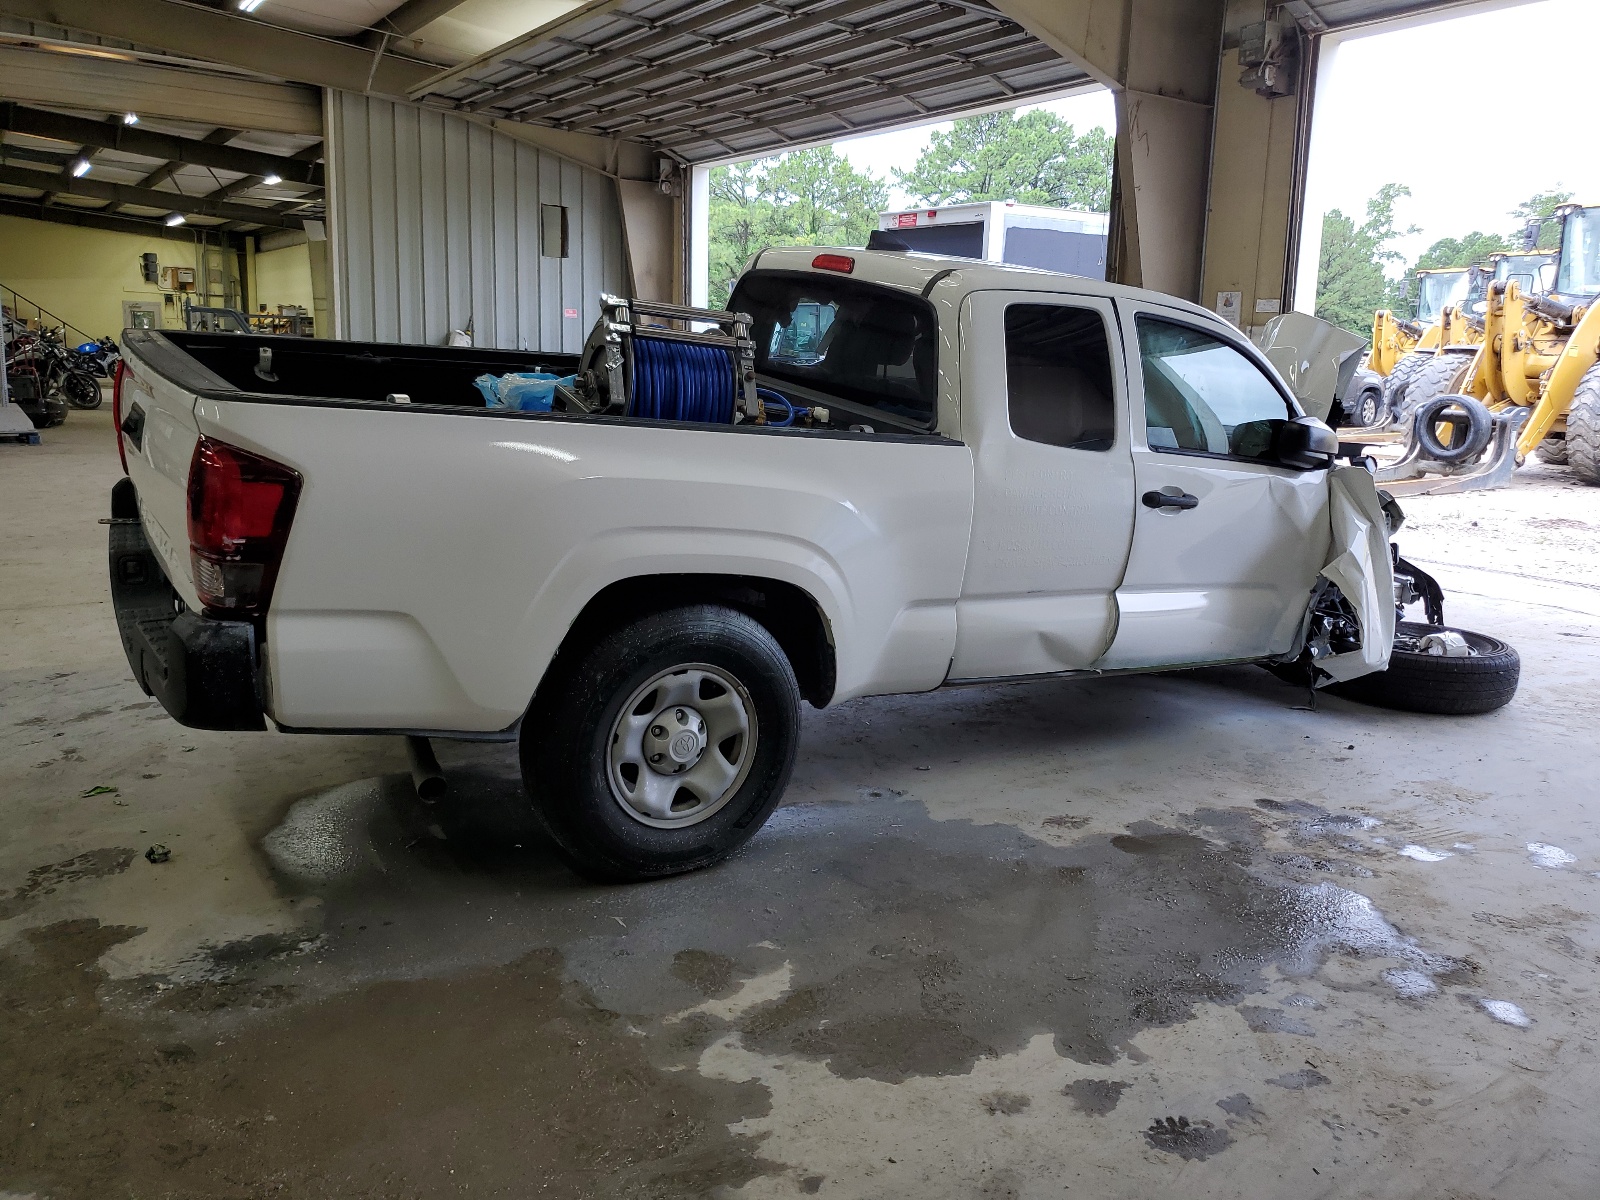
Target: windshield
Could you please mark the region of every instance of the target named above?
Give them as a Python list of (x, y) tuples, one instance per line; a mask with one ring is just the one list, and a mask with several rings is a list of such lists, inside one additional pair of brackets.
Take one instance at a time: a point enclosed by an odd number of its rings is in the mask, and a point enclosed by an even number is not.
[(1600, 208), (1589, 208), (1572, 213), (1566, 220), (1556, 291), (1565, 296), (1593, 297), (1600, 294)]
[(728, 309), (752, 316), (756, 373), (780, 384), (785, 381), (877, 411), (898, 424), (927, 429), (934, 422), (937, 385), (937, 321), (931, 306), (916, 296), (834, 275), (778, 272), (751, 272), (744, 276), (730, 298)]
[(1507, 255), (1497, 261), (1494, 277), (1497, 282), (1516, 281), (1525, 294), (1538, 294), (1543, 291), (1542, 268), (1552, 261), (1550, 255), (1540, 254)]
[(1418, 310), (1417, 319), (1424, 324), (1431, 324), (1439, 320), (1445, 309), (1465, 299), (1468, 288), (1468, 271), (1460, 271), (1424, 274), (1419, 277)]

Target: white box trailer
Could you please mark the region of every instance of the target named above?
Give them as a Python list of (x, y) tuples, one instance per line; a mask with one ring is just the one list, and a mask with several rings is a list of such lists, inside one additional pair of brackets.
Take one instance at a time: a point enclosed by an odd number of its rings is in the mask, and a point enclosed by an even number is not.
[(1007, 200), (884, 212), (880, 217), (880, 229), (893, 235), (915, 251), (946, 254), (1061, 272), (1101, 280), (1105, 279), (1109, 223), (1108, 214), (1022, 204)]

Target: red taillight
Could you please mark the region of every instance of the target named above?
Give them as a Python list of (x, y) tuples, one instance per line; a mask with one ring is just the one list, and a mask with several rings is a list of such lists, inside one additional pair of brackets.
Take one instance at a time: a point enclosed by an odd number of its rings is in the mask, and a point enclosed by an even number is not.
[(218, 441), (201, 436), (192, 457), (188, 488), (188, 523), (194, 581), (204, 607), (221, 615), (257, 615), (266, 612), (301, 488), (301, 475), (284, 465)]
[(854, 257), (832, 254), (821, 254), (814, 258), (812, 264), (813, 268), (844, 273), (852, 273), (855, 263)]
[(114, 432), (117, 442), (119, 456), (124, 474), (128, 474), (126, 451), (121, 428), (123, 418), (122, 397), (124, 378), (128, 372), (125, 361), (119, 359), (115, 367), (113, 377), (113, 412)]

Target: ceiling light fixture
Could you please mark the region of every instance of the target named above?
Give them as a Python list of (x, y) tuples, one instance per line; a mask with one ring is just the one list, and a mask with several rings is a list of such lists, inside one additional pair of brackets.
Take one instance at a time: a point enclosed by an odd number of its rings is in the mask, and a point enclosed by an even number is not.
[(129, 126), (136, 125), (140, 122), (137, 112), (129, 112), (125, 112), (122, 118), (122, 123)]
[(262, 183), (267, 186), (275, 186), (282, 183), (282, 177), (275, 173), (269, 173), (263, 177)]
[(80, 178), (89, 173), (92, 165), (88, 157), (81, 155), (71, 161), (70, 168), (70, 174), (75, 178)]
[(164, 222), (167, 227), (174, 227), (186, 223), (186, 218), (184, 214), (177, 212), (172, 212), (167, 215)]
[(243, 12), (248, 13), (254, 13), (266, 0), (238, 0), (238, 9)]

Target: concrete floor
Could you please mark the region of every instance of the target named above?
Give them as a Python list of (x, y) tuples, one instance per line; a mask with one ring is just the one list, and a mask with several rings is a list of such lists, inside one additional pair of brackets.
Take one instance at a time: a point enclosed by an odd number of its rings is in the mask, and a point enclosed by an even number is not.
[(415, 801), (398, 740), (197, 733), (175, 725), (129, 681), (106, 595), (102, 516), (118, 468), (107, 413), (75, 414), (38, 449), (0, 445), (0, 1002), (0, 1197), (794, 1196), (883, 1197), (1592, 1197), (1600, 1193), (1596, 988), (1600, 981), (1600, 852), (1594, 760), (1600, 674), (1600, 493), (1533, 466), (1505, 492), (1409, 502), (1408, 553), (1440, 568), (1454, 622), (1507, 637), (1524, 655), (1522, 694), (1506, 711), (1472, 720), (1412, 717), (1307, 697), (1255, 669), (971, 690), (857, 703), (810, 715), (787, 804), (744, 854), (712, 871), (643, 887), (592, 887), (557, 865), (525, 812), (509, 748), (441, 745), (455, 792), (433, 810)]

